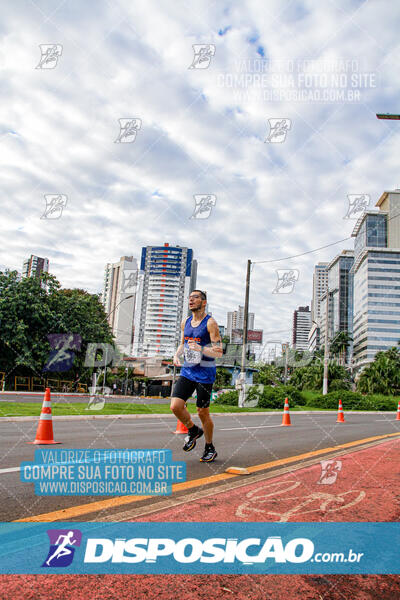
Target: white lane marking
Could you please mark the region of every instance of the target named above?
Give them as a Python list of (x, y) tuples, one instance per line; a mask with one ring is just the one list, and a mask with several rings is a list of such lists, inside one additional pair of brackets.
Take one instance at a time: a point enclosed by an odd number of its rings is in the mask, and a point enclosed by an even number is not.
[(219, 429), (219, 431), (224, 431), (243, 430), (251, 429), (266, 428), (270, 428), (281, 427), (281, 425), (265, 425), (263, 426), (249, 426), (245, 427), (227, 428)]
[(20, 467), (14, 467), (10, 468), (0, 469), (0, 474), (5, 473), (15, 472), (20, 471)]

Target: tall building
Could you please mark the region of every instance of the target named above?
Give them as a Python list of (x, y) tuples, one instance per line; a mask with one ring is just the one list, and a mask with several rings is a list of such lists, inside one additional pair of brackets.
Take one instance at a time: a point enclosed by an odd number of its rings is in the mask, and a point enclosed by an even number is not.
[(315, 322), (319, 325), (321, 316), (321, 309), (320, 305), (322, 296), (325, 292), (327, 288), (328, 282), (328, 270), (327, 272), (328, 262), (320, 262), (314, 267), (313, 282), (313, 293), (311, 305), (311, 320)]
[(190, 314), (188, 307), (188, 297), (191, 291), (196, 288), (197, 266), (197, 261), (193, 259), (193, 250), (185, 247), (173, 246), (165, 242), (164, 246), (149, 246), (142, 248), (140, 271), (144, 283), (139, 287), (137, 307), (135, 313), (135, 325), (134, 354), (139, 355), (146, 355), (158, 353), (165, 355), (173, 355), (180, 342), (182, 319)]
[(311, 327), (311, 314), (309, 306), (301, 306), (294, 311), (293, 319), (293, 323), (292, 342), (293, 348), (299, 350), (308, 350), (308, 338)]
[[(347, 331), (352, 337), (353, 325), (353, 275), (351, 269), (354, 263), (354, 250), (344, 250), (334, 258), (327, 266), (328, 278), (328, 286), (325, 292), (320, 299), (320, 337), (321, 345), (325, 344), (326, 312), (327, 295), (329, 294), (328, 302), (329, 304), (329, 325), (328, 338), (331, 342), (337, 334), (342, 331)], [(346, 363), (350, 363), (352, 352), (352, 343), (350, 343), (345, 356)]]
[(313, 288), (311, 304), (311, 325), (308, 337), (308, 351), (313, 352), (320, 349), (322, 336), (321, 335), (321, 329), (322, 315), (321, 302), (327, 289), (328, 281), (328, 262), (320, 262), (314, 267), (313, 280)]
[(311, 327), (308, 336), (308, 350), (313, 353), (314, 352), (320, 348), (320, 329), (316, 322), (311, 322)]
[[(244, 306), (239, 305), (238, 310), (229, 312), (227, 314), (227, 321), (226, 334), (232, 339), (232, 329), (243, 329), (244, 323)], [(248, 329), (254, 329), (254, 313), (248, 312)]]
[(108, 317), (108, 321), (114, 335), (116, 344), (125, 354), (130, 355), (132, 352), (132, 347), (134, 336), (134, 319), (138, 280), (138, 267), (137, 260), (132, 256), (122, 256), (119, 262), (106, 264), (104, 279), (103, 304)]
[(372, 361), (376, 353), (397, 345), (400, 335), (400, 218), (400, 190), (384, 191), (376, 205), (379, 211), (367, 211), (362, 214), (355, 225), (352, 235), (355, 239), (354, 251), (355, 255), (352, 270), (354, 276), (353, 361), (353, 370), (358, 371)]
[(38, 256), (31, 255), (29, 259), (24, 260), (22, 270), (22, 277), (33, 277), (40, 278), (41, 272), (48, 272), (49, 268), (49, 262), (48, 258), (42, 258)]

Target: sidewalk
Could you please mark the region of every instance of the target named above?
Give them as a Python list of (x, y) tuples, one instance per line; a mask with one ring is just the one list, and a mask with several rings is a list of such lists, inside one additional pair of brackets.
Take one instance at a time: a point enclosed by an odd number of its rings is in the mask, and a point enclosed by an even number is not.
[[(228, 491), (214, 492), (205, 498), (190, 500), (171, 508), (128, 520), (133, 521), (274, 521), (286, 522), (293, 521), (398, 521), (400, 517), (399, 484), (400, 479), (400, 437), (361, 450), (350, 452), (305, 468), (295, 468), (287, 473)], [(95, 600), (110, 600), (122, 596), (127, 600), (166, 600), (178, 598), (182, 600), (209, 600), (213, 599), (264, 600), (392, 600), (400, 596), (400, 579), (398, 575), (268, 575), (262, 576), (238, 575), (196, 575), (68, 576), (13, 576), (0, 577), (1, 598), (5, 600), (44, 600), (48, 598), (55, 600), (85, 600), (89, 597)]]

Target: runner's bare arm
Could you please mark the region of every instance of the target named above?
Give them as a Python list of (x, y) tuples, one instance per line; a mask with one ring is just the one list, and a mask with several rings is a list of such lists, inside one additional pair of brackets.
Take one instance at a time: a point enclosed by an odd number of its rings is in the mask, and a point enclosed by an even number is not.
[(215, 319), (211, 317), (207, 322), (207, 329), (210, 335), (211, 345), (212, 347), (208, 346), (204, 346), (202, 349), (204, 355), (211, 358), (221, 357), (223, 353), (222, 342), (219, 329), (217, 323)]
[(184, 343), (184, 331), (185, 321), (184, 319), (181, 323), (181, 332), (182, 330), (181, 338), (181, 342), (177, 349), (173, 359), (173, 364), (176, 366), (181, 366), (181, 361), (180, 363), (179, 356), (183, 353)]

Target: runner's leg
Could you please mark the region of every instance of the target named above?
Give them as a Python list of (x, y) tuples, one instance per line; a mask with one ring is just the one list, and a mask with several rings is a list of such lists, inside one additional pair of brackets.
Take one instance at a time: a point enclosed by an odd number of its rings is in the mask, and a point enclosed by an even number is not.
[(204, 434), (206, 443), (212, 443), (213, 436), (214, 424), (211, 418), (208, 407), (204, 408), (200, 407), (197, 407), (197, 411), (203, 426)]
[(172, 391), (171, 401), (170, 406), (171, 410), (180, 421), (189, 429), (194, 425), (189, 412), (186, 407), (186, 401), (192, 394), (195, 388), (195, 383), (181, 376), (178, 379)]
[(205, 384), (197, 383), (197, 411), (203, 426), (204, 432), (205, 440), (208, 444), (212, 443), (214, 426), (209, 410), (210, 401), (212, 389), (212, 384)]

